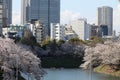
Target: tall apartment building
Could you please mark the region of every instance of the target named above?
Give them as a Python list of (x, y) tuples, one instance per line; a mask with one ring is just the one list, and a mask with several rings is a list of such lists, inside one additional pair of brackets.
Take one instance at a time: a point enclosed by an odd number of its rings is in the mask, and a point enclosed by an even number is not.
[(106, 6), (102, 6), (104, 7), (100, 7), (99, 6), (97, 15), (98, 21), (98, 26), (103, 25), (107, 25), (108, 27), (108, 36), (112, 36), (113, 28), (113, 8)]
[(21, 13), (22, 11), (21, 16), (21, 24), (23, 24), (23, 25), (29, 22), (34, 22), (32, 21), (40, 20), (42, 24), (43, 23), (46, 27), (45, 26), (46, 32), (46, 34), (50, 35), (50, 23), (60, 23), (60, 0), (22, 0), (22, 4)]
[(90, 26), (91, 25), (87, 24), (87, 20), (85, 19), (77, 19), (79, 20), (71, 21), (70, 25), (71, 25), (73, 30), (78, 37), (80, 39), (85, 40), (89, 40), (90, 36), (91, 31), (90, 33), (91, 29), (90, 31)]
[(53, 39), (58, 40), (65, 40), (64, 36), (65, 38), (65, 27), (61, 25), (58, 23), (51, 23), (51, 36), (50, 34), (51, 40), (55, 40)]
[(12, 25), (12, 0), (3, 0), (3, 27), (6, 27), (10, 25), (11, 23)]
[(44, 25), (38, 20), (39, 21), (35, 21), (34, 24), (28, 23), (25, 25), (26, 31), (27, 31), (31, 34), (29, 35), (33, 35), (36, 39), (38, 43), (41, 43), (44, 39), (45, 41), (45, 36), (44, 31), (45, 33), (44, 29)]
[(44, 40), (45, 40), (44, 27), (44, 25), (39, 21), (35, 21), (34, 27), (35, 29), (34, 33), (35, 31), (35, 34), (34, 34), (38, 43), (40, 43)]

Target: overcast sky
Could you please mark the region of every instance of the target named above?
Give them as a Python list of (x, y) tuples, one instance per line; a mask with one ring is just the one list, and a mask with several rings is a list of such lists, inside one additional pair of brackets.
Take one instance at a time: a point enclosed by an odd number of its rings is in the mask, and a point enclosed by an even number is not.
[[(120, 32), (120, 27), (119, 29), (120, 25), (120, 6), (118, 0), (61, 0), (61, 22), (62, 24), (67, 23), (69, 23), (70, 20), (72, 20), (80, 18), (87, 18), (88, 22), (91, 23), (96, 23), (96, 19), (97, 7), (105, 6), (109, 6), (113, 8), (114, 12), (114, 19), (113, 23), (114, 25), (114, 29), (118, 32)], [(20, 24), (20, 12), (21, 4), (21, 0), (13, 0), (13, 24)]]

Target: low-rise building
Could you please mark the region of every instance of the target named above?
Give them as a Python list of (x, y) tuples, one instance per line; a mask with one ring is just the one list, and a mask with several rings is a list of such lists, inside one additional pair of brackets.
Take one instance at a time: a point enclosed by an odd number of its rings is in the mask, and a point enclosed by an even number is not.
[(96, 36), (97, 38), (99, 33), (99, 29), (98, 25), (92, 24), (91, 27), (91, 36)]
[(10, 26), (6, 28), (2, 28), (2, 32), (3, 30), (2, 34), (6, 37), (13, 38), (17, 36), (18, 37), (22, 38), (24, 35), (24, 31), (28, 29), (24, 26), (18, 25), (10, 25)]
[(51, 32), (50, 36), (51, 40), (55, 40), (53, 39), (58, 40), (65, 40), (64, 36), (65, 38), (65, 27), (64, 26), (59, 24), (60, 23), (51, 23), (51, 31), (49, 32)]
[(75, 33), (72, 29), (72, 26), (68, 25), (65, 25), (65, 40), (69, 40), (73, 38), (76, 38), (77, 37), (77, 33), (76, 35)]

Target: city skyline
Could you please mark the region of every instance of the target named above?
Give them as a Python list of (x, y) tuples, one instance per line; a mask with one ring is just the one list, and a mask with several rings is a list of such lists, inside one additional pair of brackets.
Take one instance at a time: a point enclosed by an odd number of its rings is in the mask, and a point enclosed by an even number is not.
[(53, 23), (60, 23), (60, 0), (34, 0), (36, 1), (32, 0), (22, 0), (21, 9), (21, 24), (24, 25), (27, 23), (31, 23), (30, 22), (32, 23), (37, 20), (41, 20), (39, 21), (45, 25), (45, 34), (50, 35), (50, 24)]
[[(96, 23), (96, 18), (97, 8), (103, 6), (109, 6), (113, 8), (114, 17), (113, 22), (113, 26), (115, 30), (120, 31), (120, 29), (116, 29), (120, 26), (119, 20), (120, 16), (119, 12), (120, 14), (120, 8), (118, 0), (110, 1), (111, 0), (96, 0), (98, 1), (94, 0), (90, 1), (86, 0), (82, 1), (84, 0), (76, 0), (76, 2), (74, 1), (69, 1), (69, 5), (67, 0), (61, 0), (61, 23), (68, 23), (69, 21), (70, 20), (79, 18), (83, 17), (82, 18), (84, 17), (87, 18), (87, 19), (89, 23), (94, 23), (92, 22)], [(13, 18), (13, 23), (16, 24), (20, 24), (20, 0), (13, 0), (13, 15), (14, 13)], [(108, 2), (109, 1), (109, 4)]]

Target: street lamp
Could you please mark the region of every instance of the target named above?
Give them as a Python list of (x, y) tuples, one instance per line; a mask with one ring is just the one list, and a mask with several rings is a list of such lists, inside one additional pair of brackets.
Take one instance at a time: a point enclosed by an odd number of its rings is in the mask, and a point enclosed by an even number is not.
[(93, 52), (92, 48), (90, 48), (90, 80), (92, 80), (92, 56)]

